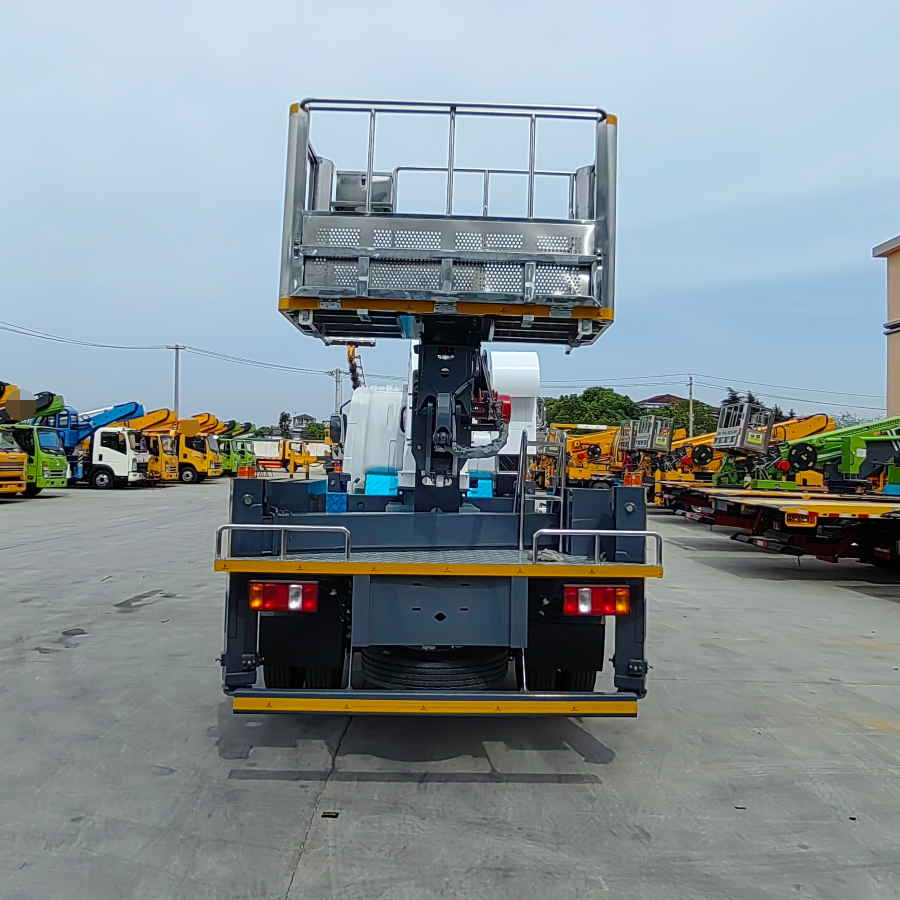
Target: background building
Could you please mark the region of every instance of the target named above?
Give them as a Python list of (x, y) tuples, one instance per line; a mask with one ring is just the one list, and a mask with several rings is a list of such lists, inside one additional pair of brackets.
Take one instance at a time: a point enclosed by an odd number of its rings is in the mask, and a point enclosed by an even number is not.
[(887, 320), (884, 326), (884, 332), (887, 337), (887, 365), (886, 404), (888, 417), (900, 415), (900, 235), (873, 248), (873, 257), (887, 259)]

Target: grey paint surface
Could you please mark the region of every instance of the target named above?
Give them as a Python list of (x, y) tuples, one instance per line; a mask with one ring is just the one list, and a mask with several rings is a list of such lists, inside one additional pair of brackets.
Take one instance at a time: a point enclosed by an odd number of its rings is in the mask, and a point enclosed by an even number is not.
[(603, 894), (641, 898), (895, 898), (900, 892), (900, 587), (898, 577), (848, 562), (837, 566), (765, 555), (702, 527), (652, 514), (650, 524), (667, 535), (667, 578), (649, 589), (649, 693), (636, 720), (513, 720), (233, 717), (219, 689), (223, 580), (211, 571), (213, 529), (227, 514), (225, 485), (209, 483), (152, 490), (49, 492), (31, 501), (0, 502), (0, 564), (3, 612), (0, 706), (0, 897), (6, 900), (57, 896), (71, 900), (241, 898), (565, 898)]

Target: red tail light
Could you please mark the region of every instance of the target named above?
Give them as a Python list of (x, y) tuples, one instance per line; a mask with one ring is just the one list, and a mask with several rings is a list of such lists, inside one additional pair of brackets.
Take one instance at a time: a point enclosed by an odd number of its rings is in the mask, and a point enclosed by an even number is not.
[(630, 589), (626, 586), (569, 585), (565, 585), (563, 593), (563, 614), (569, 616), (595, 616), (625, 614), (630, 613)]
[(294, 583), (276, 583), (250, 582), (249, 587), (249, 606), (253, 610), (315, 613), (318, 609), (318, 582)]

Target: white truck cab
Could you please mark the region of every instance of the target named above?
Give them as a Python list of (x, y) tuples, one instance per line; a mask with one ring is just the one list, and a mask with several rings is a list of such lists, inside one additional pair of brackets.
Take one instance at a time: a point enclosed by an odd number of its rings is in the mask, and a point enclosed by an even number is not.
[(82, 453), (80, 480), (98, 489), (109, 489), (118, 484), (139, 484), (147, 481), (150, 456), (145, 437), (141, 432), (125, 427), (107, 427), (99, 429), (79, 446)]

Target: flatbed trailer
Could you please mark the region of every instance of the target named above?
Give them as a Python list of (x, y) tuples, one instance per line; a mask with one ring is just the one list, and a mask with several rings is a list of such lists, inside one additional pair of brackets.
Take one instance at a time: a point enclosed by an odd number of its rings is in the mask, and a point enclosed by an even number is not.
[(896, 565), (900, 560), (898, 545), (900, 538), (900, 497), (875, 494), (832, 494), (824, 492), (799, 492), (791, 494), (781, 491), (710, 489), (695, 489), (688, 508), (676, 511), (686, 518), (705, 524), (740, 529), (732, 535), (732, 539), (766, 550), (799, 557), (809, 555), (825, 561), (836, 562), (843, 557), (882, 565)]
[[(228, 577), (222, 685), (236, 712), (634, 716), (647, 682), (645, 581), (662, 575), (662, 539), (646, 529), (645, 490), (616, 485), (600, 491), (557, 484), (551, 492), (536, 492), (529, 476), (529, 435), (523, 430), (511, 496), (474, 497), (462, 487), (468, 461), (497, 456), (510, 439), (511, 401), (493, 387), (484, 343), (494, 341), (557, 344), (573, 349), (593, 343), (613, 320), (616, 118), (597, 108), (576, 108), (309, 100), (291, 108), (279, 311), (304, 334), (339, 345), (386, 337), (411, 341), (409, 395), (402, 428), (404, 481), (393, 496), (346, 493), (346, 480), (335, 474), (320, 482), (238, 478), (232, 484), (231, 520), (218, 531), (216, 569)], [(525, 216), (491, 216), (491, 169), (458, 168), (454, 162), (456, 128), (498, 117), (527, 124), (529, 167), (507, 173), (523, 176)], [(435, 169), (408, 165), (415, 137), (394, 170), (374, 169), (377, 122), (397, 116), (413, 129), (443, 116), (449, 130), (446, 206), (429, 213), (408, 213), (407, 178)], [(575, 120), (588, 129), (588, 164), (572, 172), (545, 172), (535, 167), (537, 135), (556, 120)], [(359, 115), (369, 126), (365, 171), (343, 171), (321, 152), (340, 156), (346, 148), (310, 141), (319, 114)], [(563, 178), (562, 208), (552, 218), (536, 216), (535, 183)], [(478, 209), (460, 215), (453, 179), (475, 174), (484, 192)], [(606, 627), (616, 630), (611, 691), (595, 691), (598, 673), (606, 664)]]

